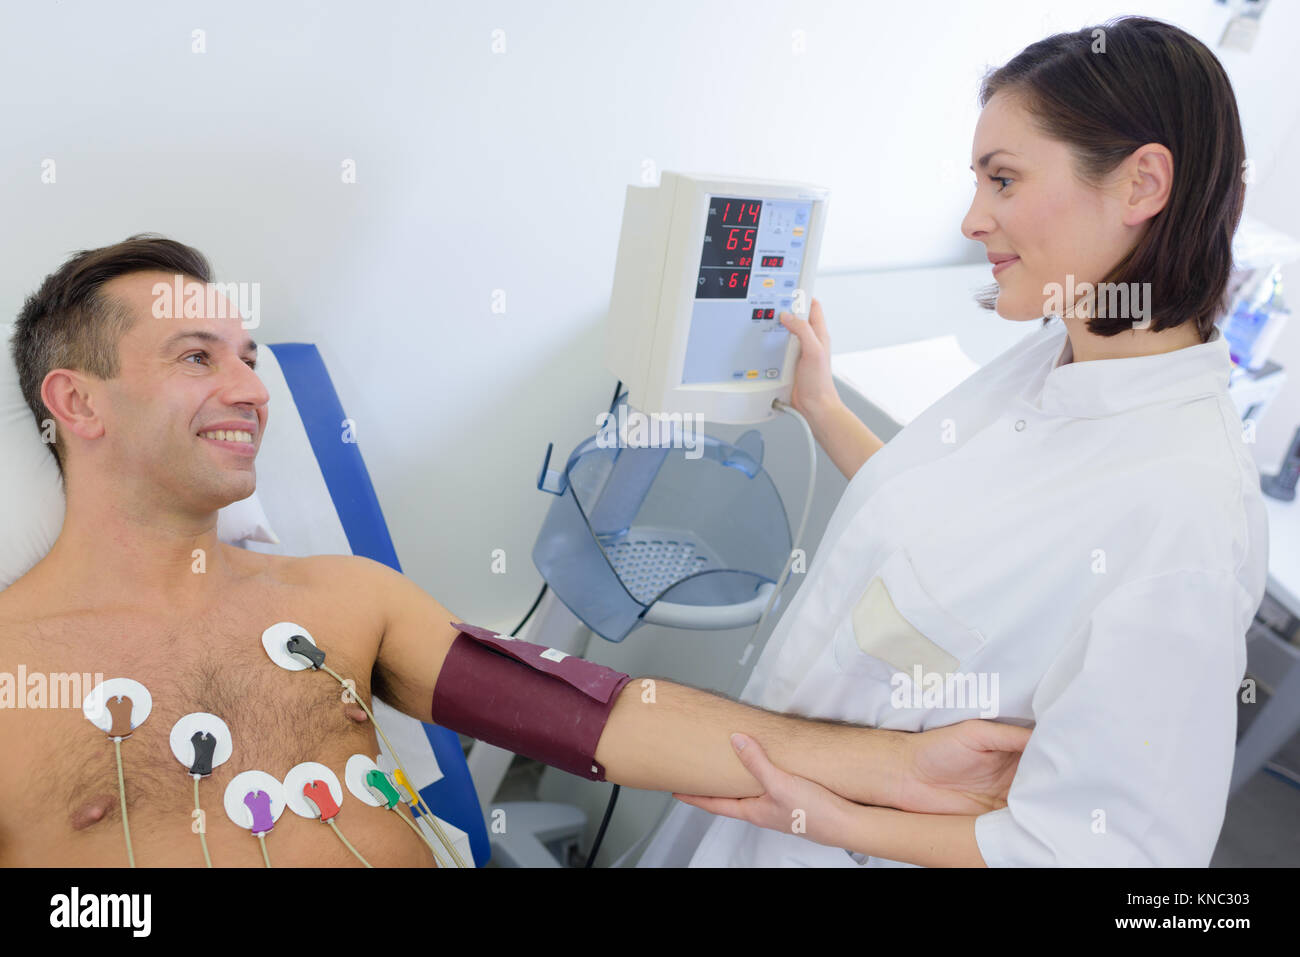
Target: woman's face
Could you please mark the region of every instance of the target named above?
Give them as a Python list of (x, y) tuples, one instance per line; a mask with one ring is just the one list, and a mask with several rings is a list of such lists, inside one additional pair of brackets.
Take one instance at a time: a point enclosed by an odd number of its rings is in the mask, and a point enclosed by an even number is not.
[(1041, 134), (1015, 99), (1002, 92), (993, 96), (982, 110), (973, 139), (972, 168), (976, 176), (975, 196), (961, 227), (965, 237), (982, 242), (992, 260), (1014, 257), (994, 277), (1000, 288), (996, 311), (1003, 318), (1029, 321), (1046, 315), (1051, 283), (1058, 283), (1063, 295), (1071, 288), (1066, 276), (1073, 276), (1072, 287), (1100, 281), (1137, 240), (1141, 223), (1126, 224), (1132, 216), (1129, 171), (1122, 163), (1108, 186), (1098, 190), (1076, 179), (1071, 152), (1065, 144)]

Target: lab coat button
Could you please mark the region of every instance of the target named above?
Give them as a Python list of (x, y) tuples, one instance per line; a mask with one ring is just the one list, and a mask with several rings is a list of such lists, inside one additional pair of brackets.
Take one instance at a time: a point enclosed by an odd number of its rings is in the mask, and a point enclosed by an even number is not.
[(1021, 419), (1015, 423), (1015, 429), (1022, 432), (1026, 425), (1025, 420)]

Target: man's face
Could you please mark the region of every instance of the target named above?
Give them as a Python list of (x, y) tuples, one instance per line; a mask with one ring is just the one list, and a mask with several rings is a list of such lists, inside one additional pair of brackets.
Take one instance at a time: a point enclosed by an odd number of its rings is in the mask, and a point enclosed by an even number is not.
[[(182, 302), (167, 301), (154, 288), (159, 283), (175, 289), (175, 276), (159, 272), (143, 272), (117, 277), (104, 285), (104, 293), (126, 304), (135, 321), (119, 342), (119, 376), (96, 385), (102, 398), (96, 407), (105, 428), (97, 450), (110, 476), (156, 489), (161, 503), (175, 503), (197, 511), (214, 510), (252, 495), (256, 482), (254, 462), (266, 425), (268, 393), (253, 368), (258, 349), (242, 326), (237, 306), (219, 295), (205, 296), (197, 318), (186, 317)], [(247, 434), (215, 436), (214, 430)]]

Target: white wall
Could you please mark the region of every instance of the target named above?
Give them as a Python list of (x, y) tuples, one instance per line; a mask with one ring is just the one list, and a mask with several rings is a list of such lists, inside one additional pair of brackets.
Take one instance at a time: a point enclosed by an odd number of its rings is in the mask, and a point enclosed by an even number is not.
[[(958, 234), (970, 190), (968, 166), (978, 76), (1047, 32), (1102, 20), (1123, 8), (1091, 2), (974, 4), (944, 0), (917, 17), (898, 4), (809, 2), (512, 3), (100, 3), (4, 4), (0, 32), (1, 316), (12, 316), (28, 293), (71, 252), (153, 229), (197, 246), (212, 258), (223, 279), (262, 282), (263, 341), (310, 340), (320, 344), (357, 431), (402, 558), (411, 576), (466, 619), (499, 623), (523, 614), (539, 582), (528, 555), (548, 498), (532, 487), (547, 439), (564, 452), (589, 433), (614, 384), (598, 357), (625, 186), (653, 167), (796, 178), (826, 184), (834, 195), (821, 266), (828, 271), (979, 260), (980, 251)], [(1237, 82), (1267, 222), (1300, 232), (1296, 186), (1275, 170), (1296, 164), (1296, 100), (1277, 91), (1300, 88), (1296, 5), (1273, 3), (1254, 54), (1221, 54)], [(1171, 19), (1212, 41), (1227, 13), (1209, 0), (1167, 0), (1127, 8)], [(491, 574), (490, 554), (505, 548), (508, 574)], [(357, 183), (341, 183), (343, 160), (357, 161)], [(206, 30), (206, 53), (191, 53), (193, 29)], [(40, 182), (45, 159), (56, 161), (56, 183)], [(507, 296), (504, 316), (490, 310), (497, 289)], [(493, 53), (493, 30), (504, 30), (506, 53)], [(802, 31), (806, 53), (792, 53), (795, 31)]]

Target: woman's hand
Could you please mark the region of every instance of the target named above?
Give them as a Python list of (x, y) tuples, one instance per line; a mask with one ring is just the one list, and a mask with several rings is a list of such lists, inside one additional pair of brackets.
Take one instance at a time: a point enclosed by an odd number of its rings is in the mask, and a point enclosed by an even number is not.
[(796, 364), (790, 404), (806, 419), (815, 439), (845, 477), (851, 480), (868, 458), (885, 445), (841, 400), (835, 387), (831, 370), (830, 342), (820, 302), (813, 298), (807, 322), (785, 311), (780, 316), (781, 324), (800, 342), (800, 353)]
[(782, 324), (800, 342), (800, 355), (796, 366), (791, 405), (808, 419), (819, 417), (825, 409), (839, 402), (839, 397), (833, 383), (830, 361), (830, 342), (821, 306), (817, 298), (812, 298), (808, 320), (803, 320), (788, 312), (781, 313), (779, 317)]
[(1024, 748), (1031, 734), (1029, 729), (987, 720), (971, 719), (953, 725), (905, 735), (898, 789), (891, 806), (905, 810), (945, 814), (977, 814), (1005, 807), (1007, 794)]
[[(820, 844), (924, 866), (985, 866), (976, 837), (975, 814), (917, 813), (855, 804), (804, 778), (789, 774), (771, 763), (756, 740), (737, 733), (731, 738), (744, 767), (764, 787), (764, 795), (740, 799), (674, 794), (679, 800), (713, 813), (738, 819), (771, 830), (793, 834)], [(937, 760), (945, 748), (960, 759), (962, 751), (988, 742), (979, 730), (938, 737), (931, 756)]]
[(837, 847), (844, 841), (849, 813), (858, 806), (810, 780), (787, 773), (771, 763), (757, 741), (746, 735), (738, 733), (732, 735), (732, 742), (743, 765), (763, 787), (765, 793), (759, 796), (737, 799), (673, 793), (674, 798), (712, 813), (742, 820), (760, 827), (797, 835), (821, 844)]

